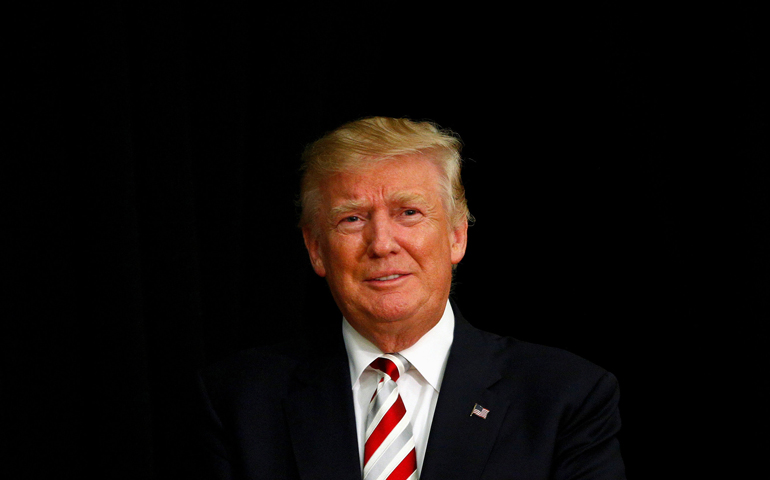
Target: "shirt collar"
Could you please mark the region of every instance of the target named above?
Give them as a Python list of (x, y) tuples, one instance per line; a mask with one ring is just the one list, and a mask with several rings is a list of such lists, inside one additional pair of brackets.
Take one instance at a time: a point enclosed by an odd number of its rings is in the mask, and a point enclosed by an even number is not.
[[(451, 306), (448, 301), (444, 312), (439, 322), (412, 346), (400, 352), (436, 391), (440, 391), (440, 387), (453, 338), (455, 320)], [(384, 353), (354, 329), (343, 316), (342, 333), (348, 355), (351, 379), (351, 383), (355, 388), (363, 372), (371, 363), (375, 359)]]

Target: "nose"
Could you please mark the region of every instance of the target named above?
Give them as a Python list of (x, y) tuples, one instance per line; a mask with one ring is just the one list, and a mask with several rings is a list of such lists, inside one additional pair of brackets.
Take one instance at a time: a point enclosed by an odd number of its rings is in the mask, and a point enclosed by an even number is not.
[(370, 257), (384, 257), (394, 253), (398, 253), (401, 248), (396, 237), (396, 226), (391, 218), (385, 215), (375, 215), (370, 221), (367, 227), (367, 242), (368, 240), (367, 252)]

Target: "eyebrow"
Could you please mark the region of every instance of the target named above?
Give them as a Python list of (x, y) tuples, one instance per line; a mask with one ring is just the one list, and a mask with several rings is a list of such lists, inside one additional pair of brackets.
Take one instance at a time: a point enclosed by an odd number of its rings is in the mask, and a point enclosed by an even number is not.
[(428, 205), (429, 203), (423, 195), (413, 192), (403, 191), (399, 191), (401, 192), (396, 192), (388, 199), (393, 202), (400, 204), (412, 204), (417, 203), (423, 205)]
[(350, 200), (338, 206), (331, 208), (329, 212), (328, 217), (332, 220), (346, 213), (363, 208), (367, 205), (367, 202), (360, 200)]
[[(364, 200), (352, 199), (330, 209), (328, 216), (330, 220), (334, 219), (349, 212), (366, 208), (369, 206), (369, 202)], [(388, 203), (405, 204), (410, 204), (429, 205), (429, 203), (423, 195), (413, 192), (403, 191), (393, 193), (388, 199)]]

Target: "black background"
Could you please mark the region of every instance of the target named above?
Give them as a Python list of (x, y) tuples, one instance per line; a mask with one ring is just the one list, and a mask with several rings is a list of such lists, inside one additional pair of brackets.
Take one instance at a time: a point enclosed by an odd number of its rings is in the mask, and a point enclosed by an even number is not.
[(380, 5), (375, 7), (291, 6), (280, 8), (221, 2), (102, 2), (101, 6), (32, 4), (19, 16), (10, 16), (6, 101), (12, 119), (5, 165), (10, 247), (4, 256), (8, 301), (2, 345), (3, 450), (10, 453), (10, 479), (40, 478), (47, 468), (110, 479), (182, 478), (187, 387), (191, 371), (242, 348), (284, 339), (314, 320), (313, 313), (333, 305), (322, 280), (313, 276), (296, 226), (297, 160), (304, 145), (343, 122), (370, 114), (434, 120), (459, 133), (465, 144), (464, 177), (471, 210), (476, 217), (454, 295), (466, 318), (480, 328), (573, 351), (615, 373), (621, 384), (622, 447), (629, 478), (665, 478), (723, 472), (742, 479), (766, 452), (766, 334), (768, 278), (768, 205), (767, 30), (753, 6), (677, 8), (655, 4), (521, 7)]

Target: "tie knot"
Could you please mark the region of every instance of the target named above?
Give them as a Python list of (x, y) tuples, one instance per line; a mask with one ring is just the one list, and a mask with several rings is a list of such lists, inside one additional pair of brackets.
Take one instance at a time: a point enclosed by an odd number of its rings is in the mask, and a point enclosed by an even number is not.
[(370, 365), (373, 368), (389, 376), (393, 381), (397, 381), (401, 374), (405, 373), (409, 369), (411, 365), (402, 355), (395, 353), (391, 354), (386, 354), (374, 360)]

